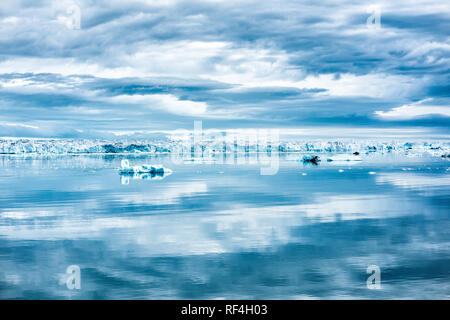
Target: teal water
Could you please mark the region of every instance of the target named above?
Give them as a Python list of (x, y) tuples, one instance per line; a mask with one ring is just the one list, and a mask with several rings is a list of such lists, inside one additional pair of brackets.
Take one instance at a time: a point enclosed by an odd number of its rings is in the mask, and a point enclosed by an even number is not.
[[(282, 155), (278, 174), (260, 175), (260, 165), (245, 158), (228, 159), (227, 163), (200, 160), (173, 163), (168, 156), (81, 155), (52, 157), (0, 156), (0, 299), (232, 299), (355, 299), (450, 298), (450, 161), (439, 158), (410, 158), (384, 155), (356, 163), (330, 163), (323, 161), (317, 166), (299, 163), (300, 155)], [(173, 174), (162, 179), (123, 179), (116, 170), (125, 157), (134, 164), (161, 163), (173, 170)], [(69, 265), (79, 265), (81, 272), (81, 290), (69, 290), (65, 284), (66, 270)], [(366, 285), (368, 265), (378, 265), (381, 272), (381, 290), (369, 290)]]

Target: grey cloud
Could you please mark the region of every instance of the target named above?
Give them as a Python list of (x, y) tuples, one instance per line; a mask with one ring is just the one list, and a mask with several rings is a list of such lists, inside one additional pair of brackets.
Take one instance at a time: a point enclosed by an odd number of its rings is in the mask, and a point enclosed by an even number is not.
[[(368, 14), (358, 1), (316, 3), (312, 1), (226, 2), (178, 1), (164, 5), (139, 1), (58, 1), (38, 2), (22, 1), (0, 5), (0, 63), (8, 70), (0, 75), (0, 80), (6, 82), (26, 80), (31, 83), (10, 87), (0, 87), (0, 105), (3, 115), (0, 120), (29, 123), (33, 120), (57, 120), (74, 130), (82, 128), (86, 132), (92, 132), (94, 123), (102, 122), (103, 128), (122, 129), (131, 127), (121, 116), (124, 107), (137, 129), (145, 126), (140, 119), (157, 116), (170, 130), (192, 120), (192, 116), (174, 114), (135, 104), (121, 106), (107, 101), (107, 97), (164, 94), (180, 100), (207, 103), (210, 117), (221, 114), (221, 119), (210, 120), (220, 127), (264, 125), (275, 119), (282, 125), (293, 126), (306, 123), (347, 125), (349, 117), (357, 124), (445, 126), (447, 120), (431, 115), (421, 119), (387, 124), (373, 117), (374, 110), (388, 110), (414, 101), (432, 97), (441, 99), (441, 105), (448, 105), (449, 44), (446, 40), (450, 13), (428, 6), (422, 14), (419, 2), (416, 12), (404, 9), (402, 3), (390, 4), (382, 14), (382, 29), (377, 31), (368, 30), (365, 25)], [(314, 87), (302, 88), (297, 84), (309, 77), (320, 77), (329, 74), (337, 81), (347, 75), (357, 76), (352, 81), (362, 83), (357, 77), (368, 75), (378, 76), (397, 89), (398, 94), (389, 94), (381, 89), (378, 97), (371, 96), (363, 88), (358, 96), (334, 95), (341, 89), (329, 90), (334, 84), (317, 82)], [(69, 14), (65, 11), (71, 3), (78, 3), (81, 10), (81, 30), (70, 30), (59, 19)], [(221, 43), (224, 47), (199, 47), (189, 52), (182, 51), (185, 45), (197, 42), (201, 44)], [(86, 121), (86, 115), (76, 113), (77, 108), (94, 111), (89, 117), (93, 122)], [(402, 79), (415, 87), (406, 87), (395, 79)], [(373, 91), (379, 82), (364, 85)], [(125, 76), (120, 76), (121, 68), (128, 71)], [(197, 115), (201, 119), (208, 119), (208, 115)], [(155, 127), (164, 127), (159, 123), (151, 123)], [(62, 71), (51, 71), (59, 66)]]

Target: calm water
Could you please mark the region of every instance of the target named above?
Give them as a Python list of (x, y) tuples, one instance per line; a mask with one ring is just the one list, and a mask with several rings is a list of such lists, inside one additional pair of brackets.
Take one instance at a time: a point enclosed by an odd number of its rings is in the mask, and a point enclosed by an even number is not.
[[(374, 157), (360, 163), (322, 163), (318, 166), (305, 166), (296, 160), (298, 155), (282, 156), (278, 175), (260, 176), (259, 165), (233, 159), (226, 164), (197, 161), (174, 164), (168, 157), (128, 157), (133, 164), (162, 163), (173, 170), (173, 174), (162, 179), (145, 180), (120, 177), (116, 169), (125, 156), (97, 156), (32, 157), (0, 156), (0, 298), (51, 299), (183, 299), (238, 298), (262, 299), (353, 298), (450, 298), (450, 161), (443, 159), (422, 159), (390, 156)], [(81, 267), (81, 290), (69, 290), (65, 283), (65, 271), (70, 264)], [(368, 265), (379, 265), (381, 272), (381, 290), (369, 290), (366, 286)]]

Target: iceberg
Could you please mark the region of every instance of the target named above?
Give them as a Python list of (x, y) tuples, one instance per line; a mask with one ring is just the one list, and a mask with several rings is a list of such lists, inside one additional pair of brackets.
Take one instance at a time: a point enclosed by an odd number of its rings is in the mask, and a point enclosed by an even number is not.
[(362, 161), (361, 157), (357, 156), (359, 155), (349, 154), (338, 154), (340, 155), (335, 155), (327, 158), (327, 161)]
[(139, 166), (130, 166), (129, 160), (126, 160), (126, 159), (121, 161), (121, 168), (119, 168), (120, 175), (121, 174), (133, 174), (131, 175), (140, 174), (151, 174), (160, 175), (171, 174), (172, 172), (173, 171), (160, 165), (150, 165), (146, 164)]

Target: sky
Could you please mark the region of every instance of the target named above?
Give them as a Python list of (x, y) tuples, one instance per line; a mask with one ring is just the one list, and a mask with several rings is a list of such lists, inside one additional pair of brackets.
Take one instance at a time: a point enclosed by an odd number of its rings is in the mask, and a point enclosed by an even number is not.
[(450, 7), (448, 0), (356, 1), (273, 1), (233, 0), (224, 1), (142, 0), (121, 1), (115, 0), (43, 0), (5, 0), (0, 3), (0, 136), (15, 137), (102, 138), (129, 137), (146, 137), (181, 129), (193, 129), (194, 121), (201, 120), (205, 129), (276, 128), (283, 131), (328, 136), (338, 136), (343, 133), (359, 136), (369, 133), (374, 135), (450, 137)]

